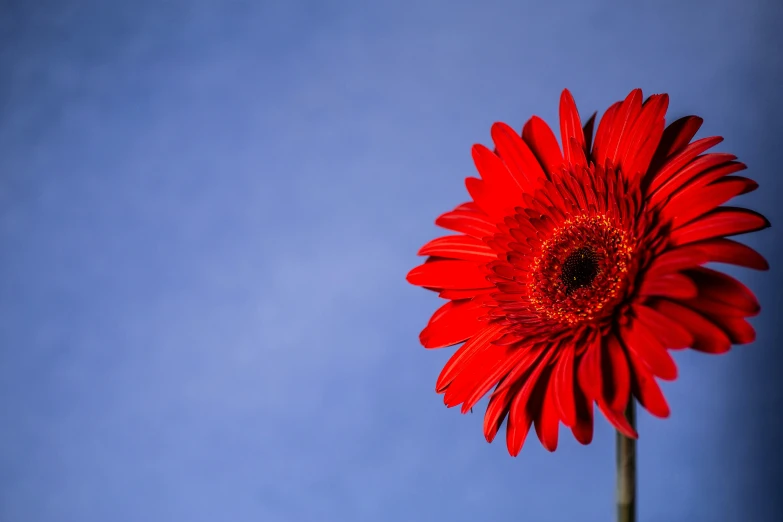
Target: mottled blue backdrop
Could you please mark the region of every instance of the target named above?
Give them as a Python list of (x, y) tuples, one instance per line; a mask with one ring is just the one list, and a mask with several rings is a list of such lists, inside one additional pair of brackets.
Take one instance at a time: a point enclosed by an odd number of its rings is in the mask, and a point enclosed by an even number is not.
[(758, 341), (721, 357), (679, 352), (680, 379), (663, 385), (673, 411), (667, 421), (640, 415), (640, 522), (772, 522), (782, 503), (772, 486), (780, 486), (780, 369), (781, 262), (774, 245), (782, 225), (781, 187), (783, 4), (770, 0), (622, 2), (462, 1), (152, 1), (0, 0), (0, 522), (47, 522), (606, 521), (614, 516), (614, 434), (605, 419), (598, 418), (594, 443), (582, 448), (563, 430), (559, 451), (550, 455), (532, 436), (518, 459), (508, 457), (502, 436), (493, 446), (483, 441), (481, 416), (446, 409), (434, 391), (435, 379), (452, 350), (425, 351), (417, 336), (440, 300), (404, 282), (419, 246), (439, 233), (433, 218), (467, 199), (462, 179), (474, 173), (469, 146), (488, 142), (491, 123), (502, 119), (518, 129), (533, 112), (554, 123), (561, 89), (571, 88), (584, 117), (625, 96), (632, 87), (671, 94), (671, 117), (694, 113), (706, 118), (700, 136), (719, 134), (727, 139), (718, 149), (739, 155), (762, 188), (742, 203), (768, 215), (774, 227), (747, 239), (774, 263), (770, 273), (731, 270), (759, 294)]

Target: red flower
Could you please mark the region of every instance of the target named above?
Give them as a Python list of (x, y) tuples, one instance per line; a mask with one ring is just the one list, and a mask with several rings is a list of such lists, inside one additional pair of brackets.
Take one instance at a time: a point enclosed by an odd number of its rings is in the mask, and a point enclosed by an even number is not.
[(525, 124), (521, 136), (504, 123), (495, 123), (490, 131), (497, 151), (476, 144), (471, 151), (481, 179), (467, 177), (466, 186), (472, 200), (439, 217), (435, 224), (458, 233), (430, 241), (418, 253), (430, 257), (406, 276), (410, 283), (436, 291), (448, 302), (436, 311), (419, 337), (425, 348), (445, 347), (464, 342), (444, 367), (435, 386), (449, 408), (461, 404), (464, 414), (494, 387), (484, 419), (484, 433), (490, 443), (507, 417), (507, 447), (512, 456), (519, 453), (532, 423), (544, 448), (556, 450), (560, 422), (569, 427), (578, 441), (587, 445), (593, 436), (593, 402), (619, 431), (632, 438), (638, 436), (623, 414), (633, 397), (654, 416), (667, 417), (670, 410), (655, 379), (674, 380), (678, 370), (668, 350), (688, 348), (708, 353), (725, 353), (732, 344), (752, 343), (756, 333), (745, 319), (761, 310), (753, 293), (736, 279), (702, 265), (717, 261), (766, 271), (768, 263), (752, 249), (725, 237), (767, 228), (770, 222), (754, 211), (722, 205), (734, 197), (757, 189), (756, 182), (734, 174), (746, 168), (730, 154), (704, 152), (723, 141), (717, 136), (692, 141), (703, 120), (691, 115), (664, 127), (668, 95), (653, 95), (642, 103), (642, 90), (633, 90), (624, 101), (613, 104), (602, 118), (591, 148), (594, 115), (583, 128), (572, 95), (565, 89), (560, 99), (560, 123), (563, 152), (548, 125), (535, 116)]

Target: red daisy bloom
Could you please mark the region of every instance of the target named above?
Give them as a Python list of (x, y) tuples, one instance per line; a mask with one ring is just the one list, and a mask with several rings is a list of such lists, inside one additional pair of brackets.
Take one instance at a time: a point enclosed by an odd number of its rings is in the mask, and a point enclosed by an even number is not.
[(667, 417), (670, 410), (655, 379), (674, 380), (678, 372), (669, 350), (688, 348), (708, 353), (725, 353), (733, 345), (753, 342), (756, 333), (746, 319), (761, 310), (753, 293), (736, 279), (702, 265), (717, 261), (766, 271), (768, 263), (753, 249), (725, 237), (767, 228), (770, 222), (754, 211), (722, 205), (732, 198), (757, 189), (755, 181), (734, 174), (746, 168), (732, 154), (704, 153), (722, 141), (718, 136), (692, 141), (703, 119), (688, 115), (665, 128), (668, 95), (652, 95), (644, 101), (638, 89), (610, 107), (601, 120), (591, 147), (594, 114), (583, 128), (572, 96), (566, 89), (560, 99), (560, 124), (563, 152), (548, 124), (535, 116), (525, 124), (521, 136), (504, 123), (493, 124), (491, 131), (496, 151), (475, 144), (471, 153), (481, 178), (467, 178), (466, 186), (472, 200), (439, 217), (435, 224), (458, 233), (433, 240), (418, 251), (429, 258), (406, 276), (410, 283), (435, 291), (448, 302), (436, 311), (419, 337), (425, 348), (440, 348), (464, 342), (444, 367), (435, 386), (449, 408), (461, 404), (465, 414), (494, 387), (484, 419), (484, 433), (490, 443), (507, 417), (507, 445), (511, 456), (519, 454), (532, 423), (544, 448), (556, 450), (560, 422), (571, 428), (576, 440), (587, 445), (593, 438), (593, 403), (620, 432), (635, 439), (637, 435), (624, 413), (633, 397), (654, 416)]

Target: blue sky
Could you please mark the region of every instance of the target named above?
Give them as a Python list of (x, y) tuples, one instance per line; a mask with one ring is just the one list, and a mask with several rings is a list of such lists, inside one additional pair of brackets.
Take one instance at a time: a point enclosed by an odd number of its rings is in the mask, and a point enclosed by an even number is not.
[[(560, 90), (570, 88), (584, 117), (638, 88), (671, 94), (670, 115), (699, 114), (706, 119), (701, 135), (724, 135), (720, 150), (737, 154), (763, 188), (742, 201), (781, 224), (779, 138), (783, 133), (779, 87), (783, 78), (779, 2), (647, 2), (487, 2), (404, 0), (391, 2), (87, 1), (4, 2), (0, 8), (0, 489), (0, 522), (429, 521), (599, 521), (613, 518), (614, 436), (606, 420), (598, 419), (594, 444), (582, 448), (568, 435), (551, 455), (532, 436), (518, 459), (508, 457), (502, 439), (490, 446), (483, 440), (481, 412), (465, 416), (444, 407), (433, 383), (452, 350), (425, 351), (417, 335), (439, 303), (435, 295), (404, 283), (419, 245), (438, 234), (433, 218), (466, 199), (462, 178), (473, 174), (470, 145), (488, 142), (491, 123), (502, 119), (518, 129), (534, 112), (553, 124)], [(678, 352), (680, 379), (663, 387), (673, 411), (668, 421), (640, 417), (640, 521), (771, 521), (781, 501), (769, 491), (782, 475), (771, 463), (780, 456), (779, 335), (781, 277), (773, 246), (778, 234), (774, 227), (745, 240), (774, 262), (769, 273), (730, 269), (759, 294), (758, 342), (720, 357)]]

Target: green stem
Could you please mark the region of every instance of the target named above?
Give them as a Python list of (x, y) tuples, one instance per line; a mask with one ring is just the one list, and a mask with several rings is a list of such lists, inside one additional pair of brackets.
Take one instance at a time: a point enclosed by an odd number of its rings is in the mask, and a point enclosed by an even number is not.
[[(617, 522), (636, 522), (636, 440), (628, 438), (618, 432), (616, 438), (617, 488)], [(626, 411), (626, 417), (631, 425), (635, 430), (635, 405), (632, 397)]]

